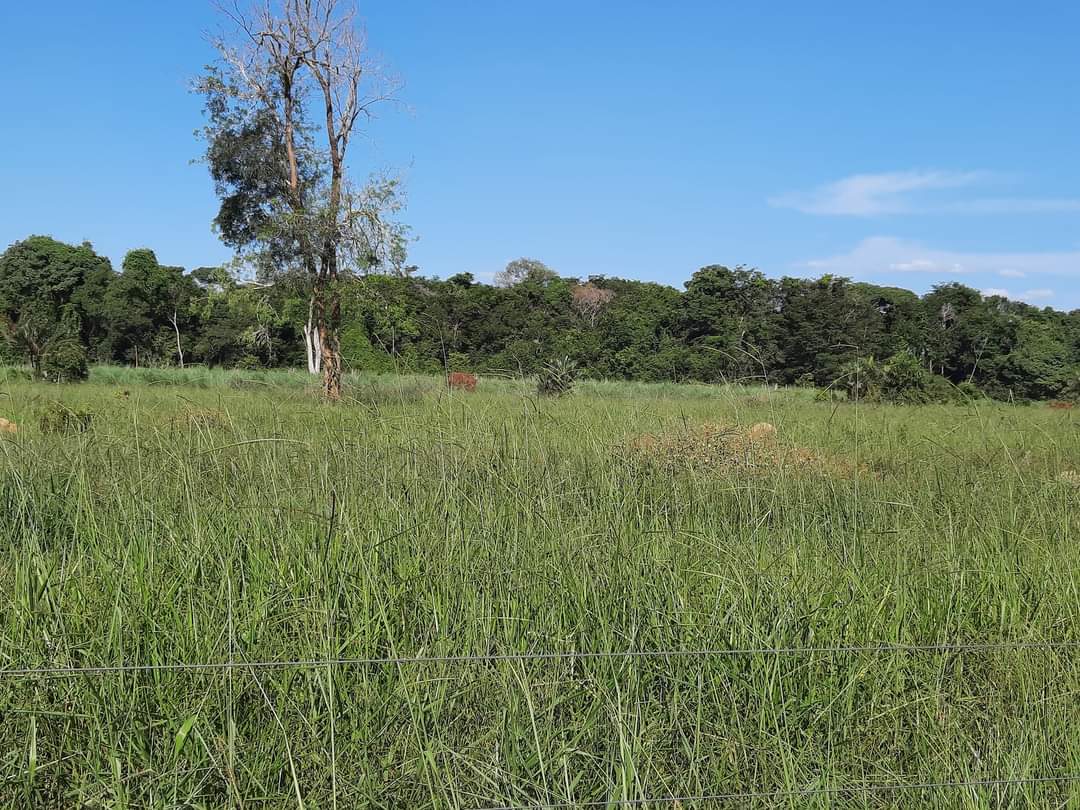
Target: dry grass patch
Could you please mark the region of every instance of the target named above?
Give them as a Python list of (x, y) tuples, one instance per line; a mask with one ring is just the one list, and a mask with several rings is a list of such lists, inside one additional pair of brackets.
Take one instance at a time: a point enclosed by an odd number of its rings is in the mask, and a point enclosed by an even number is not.
[(1060, 482), (1070, 486), (1080, 488), (1080, 472), (1073, 470), (1065, 470), (1059, 474), (1058, 479)]
[(764, 474), (779, 471), (792, 471), (800, 473), (816, 473), (842, 477), (852, 476), (858, 468), (853, 462), (781, 441), (775, 426), (766, 421), (748, 427), (707, 423), (657, 434), (647, 434), (631, 438), (621, 449), (632, 459), (671, 468), (682, 467), (726, 473)]

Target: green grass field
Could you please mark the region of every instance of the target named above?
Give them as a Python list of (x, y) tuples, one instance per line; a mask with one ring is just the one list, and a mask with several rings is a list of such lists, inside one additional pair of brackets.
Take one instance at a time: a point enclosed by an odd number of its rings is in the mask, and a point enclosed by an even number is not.
[[(19, 426), (0, 443), (0, 806), (144, 808), (619, 806), (620, 799), (650, 807), (939, 808), (1080, 807), (1078, 780), (867, 791), (866, 786), (1080, 776), (1080, 647), (1080, 627), (1080, 424), (1074, 412), (993, 404), (910, 408), (814, 402), (813, 392), (587, 382), (570, 398), (539, 401), (522, 381), (482, 380), (476, 394), (447, 393), (438, 378), (354, 377), (343, 405), (321, 405), (303, 373), (95, 370), (87, 384), (59, 387), (8, 379), (0, 385), (0, 415)], [(776, 463), (719, 463), (713, 445), (695, 445), (702, 424), (748, 426), (761, 421), (777, 427)], [(85, 433), (42, 419), (58, 402), (93, 414)], [(180, 663), (233, 666), (70, 673), (13, 671)], [(898, 650), (887, 645), (1035, 645), (951, 650)], [(519, 653), (619, 653), (608, 657), (490, 658)], [(760, 797), (662, 802), (662, 798), (774, 792)], [(717, 654), (624, 656), (622, 652), (705, 651)], [(477, 656), (477, 661), (401, 661), (439, 656)], [(792, 452), (824, 463), (791, 465)]]

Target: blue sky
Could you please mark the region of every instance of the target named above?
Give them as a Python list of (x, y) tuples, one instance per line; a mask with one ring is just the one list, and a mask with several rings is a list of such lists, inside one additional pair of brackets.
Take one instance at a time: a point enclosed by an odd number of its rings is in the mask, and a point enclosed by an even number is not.
[[(566, 275), (608, 274), (680, 285), (703, 263), (750, 264), (774, 276), (834, 273), (916, 289), (949, 279), (1057, 308), (1080, 308), (1080, 48), (1080, 3), (878, 3), (562, 2), (531, 3), (382, 0), (361, 4), (371, 44), (405, 83), (401, 107), (385, 108), (353, 155), (353, 172), (388, 169), (404, 176), (410, 201), (405, 217), (417, 238), (410, 257), (428, 276), (470, 271), (485, 279), (517, 255), (538, 257)], [(0, 131), (0, 243), (43, 232), (70, 241), (88, 239), (117, 263), (130, 247), (151, 246), (165, 262), (193, 267), (229, 257), (209, 228), (216, 204), (204, 166), (190, 164), (199, 153), (200, 101), (187, 92), (189, 81), (213, 55), (203, 34), (219, 25), (213, 6), (203, 0), (168, 3), (47, 1), (3, 4), (0, 88), (6, 109)]]

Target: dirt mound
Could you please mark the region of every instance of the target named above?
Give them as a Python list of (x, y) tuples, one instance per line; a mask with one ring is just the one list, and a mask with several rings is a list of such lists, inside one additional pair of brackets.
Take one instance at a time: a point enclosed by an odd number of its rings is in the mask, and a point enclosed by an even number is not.
[(775, 440), (777, 433), (776, 427), (770, 423), (766, 422), (762, 422), (752, 426), (747, 433), (749, 440), (758, 442), (769, 440)]
[(818, 473), (844, 477), (855, 474), (857, 467), (847, 460), (828, 456), (816, 451), (780, 442), (775, 425), (763, 422), (747, 427), (707, 423), (679, 430), (633, 437), (624, 446), (625, 454), (635, 460), (667, 467), (680, 467), (721, 472), (760, 474), (784, 470), (805, 473)]
[(16, 434), (18, 432), (18, 428), (16, 424), (5, 418), (0, 417), (0, 433)]
[(472, 392), (476, 390), (478, 380), (475, 375), (469, 373), (455, 372), (451, 372), (448, 376), (447, 380), (449, 388), (457, 390), (463, 390), (468, 392)]

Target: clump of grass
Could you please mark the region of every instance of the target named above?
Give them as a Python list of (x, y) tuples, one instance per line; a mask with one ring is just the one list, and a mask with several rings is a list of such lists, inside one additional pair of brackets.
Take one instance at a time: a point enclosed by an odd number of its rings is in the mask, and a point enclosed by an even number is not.
[(139, 368), (115, 366), (95, 366), (90, 369), (90, 382), (130, 388), (134, 386), (181, 387), (192, 389), (218, 390), (229, 387), (244, 388), (248, 386), (267, 388), (304, 388), (313, 377), (301, 371), (293, 369), (246, 370), (189, 366), (183, 369), (143, 367)]
[(45, 405), (39, 416), (39, 426), (42, 433), (69, 436), (84, 433), (90, 430), (93, 422), (94, 415), (93, 411), (75, 406), (70, 406), (60, 401), (52, 401)]
[(761, 408), (770, 406), (772, 402), (771, 398), (766, 394), (758, 394), (745, 397), (742, 399), (742, 403), (748, 407), (753, 408)]
[(170, 420), (171, 425), (178, 428), (204, 430), (221, 430), (231, 426), (231, 420), (226, 412), (216, 408), (202, 407), (188, 407), (173, 415)]
[(397, 408), (408, 405), (418, 405), (440, 391), (432, 385), (432, 381), (425, 378), (411, 378), (397, 379), (389, 378), (370, 378), (356, 384), (349, 389), (348, 399), (369, 409), (376, 411), (389, 408)]
[(242, 373), (238, 372), (227, 380), (230, 388), (237, 389), (266, 388), (272, 386), (272, 382), (259, 375), (246, 372)]

